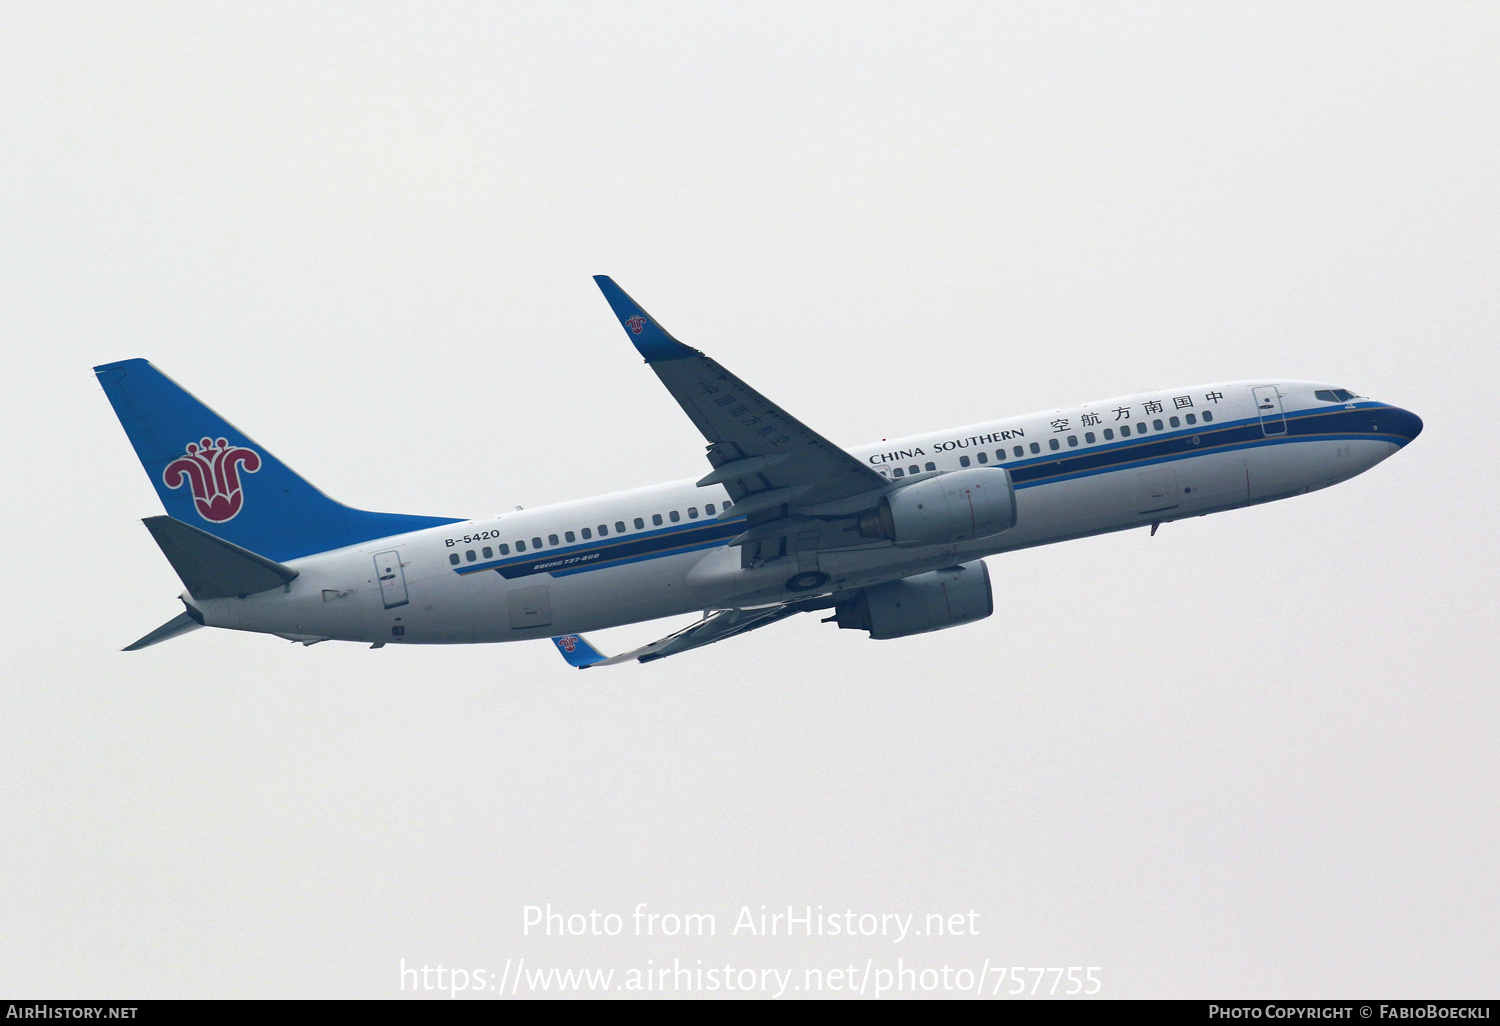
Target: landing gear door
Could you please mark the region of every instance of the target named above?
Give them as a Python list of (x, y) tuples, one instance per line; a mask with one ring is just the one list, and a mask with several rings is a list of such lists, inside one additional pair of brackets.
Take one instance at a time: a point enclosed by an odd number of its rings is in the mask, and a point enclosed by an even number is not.
[(1274, 386), (1259, 386), (1252, 389), (1258, 414), (1264, 434), (1268, 436), (1285, 434), (1287, 429), (1278, 389)]
[(395, 549), (377, 554), (374, 558), (376, 572), (384, 608), (389, 609), (405, 605), (409, 601), (399, 552)]

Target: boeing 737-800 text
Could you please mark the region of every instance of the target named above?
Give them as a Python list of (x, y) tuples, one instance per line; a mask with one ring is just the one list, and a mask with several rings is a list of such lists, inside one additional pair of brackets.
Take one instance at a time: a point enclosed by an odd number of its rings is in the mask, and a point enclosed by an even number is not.
[[(184, 585), (184, 612), (129, 647), (143, 648), (202, 626), (266, 633), (306, 644), (338, 639), (380, 645), (475, 643), (551, 638), (568, 662), (577, 667), (660, 658), (750, 631), (802, 611), (832, 610), (829, 620), (884, 640), (955, 626), (988, 617), (994, 605), (984, 556), (1281, 499), (1335, 484), (1369, 469), (1414, 439), (1423, 427), (1417, 415), (1329, 384), (1271, 379), (1189, 386), (957, 428), (846, 450), (832, 444), (708, 357), (676, 340), (607, 276), (595, 279), (631, 341), (705, 438), (710, 471), (700, 478), (473, 520), (352, 510), (326, 496), (143, 359), (94, 368), (167, 513), (144, 521)], [(700, 610), (703, 620), (642, 648), (606, 659), (579, 635), (588, 631)]]

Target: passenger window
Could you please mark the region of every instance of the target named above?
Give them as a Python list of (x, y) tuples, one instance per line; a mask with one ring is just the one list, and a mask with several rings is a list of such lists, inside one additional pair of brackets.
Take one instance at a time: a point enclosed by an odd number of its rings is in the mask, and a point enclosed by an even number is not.
[(689, 519), (697, 519), (699, 515), (699, 510), (695, 507), (688, 507), (688, 515)]
[(456, 553), (452, 553), (449, 557), (451, 564), (456, 565), (460, 564), (460, 556)]
[(679, 512), (674, 510), (669, 512), (669, 520), (674, 523), (679, 522), (681, 518)]
[(905, 476), (904, 472), (901, 468), (897, 467), (892, 470), (892, 476), (896, 478), (901, 478)]
[(542, 542), (540, 537), (533, 537), (532, 542), (533, 548), (538, 549), (542, 548)]
[(1018, 459), (1024, 455), (1024, 451), (1022, 446), (1014, 446), (1012, 451), (1014, 456)]
[(1159, 419), (1155, 419), (1152, 423), (1153, 428), (1158, 431), (1164, 430), (1163, 422)]
[(499, 553), (503, 556), (509, 554), (510, 548), (508, 544), (504, 543), (499, 543)]
[(517, 540), (515, 544), (516, 550), (518, 552), (526, 552), (526, 543), (522, 540)]
[(590, 540), (592, 537), (592, 530), (586, 527), (581, 529), (581, 535), (584, 540)]
[(970, 466), (970, 457), (966, 455), (962, 455), (959, 459), (960, 466), (965, 467)]
[(1177, 416), (1173, 416), (1169, 418), (1169, 423), (1171, 427), (1176, 428), (1180, 426), (1180, 421)]
[[(634, 519), (633, 523), (636, 530), (643, 530), (645, 526), (644, 520), (638, 517)], [(710, 512), (712, 511), (712, 507), (710, 507)]]
[(474, 550), (466, 550), (465, 557), (466, 561), (471, 563), (477, 560), (476, 554)]
[(1202, 419), (1206, 422), (1211, 422), (1213, 419), (1213, 412), (1205, 410), (1202, 414)]
[(1119, 430), (1120, 430), (1121, 437), (1131, 437), (1131, 428), (1129, 424), (1122, 424)]
[(600, 524), (597, 529), (600, 537), (606, 537), (609, 533), (608, 526), (604, 524)]
[(1096, 435), (1092, 432), (1086, 432), (1085, 437), (1085, 442), (1089, 444), (1094, 444), (1096, 440)]
[(493, 554), (492, 548), (486, 545), (482, 550), (482, 556), (486, 559), (492, 558)]
[(1031, 442), (1029, 446), (1031, 453), (1036, 454), (1040, 452), (1040, 447), (1039, 443), (1035, 442)]
[(654, 526), (661, 526), (663, 523), (663, 518), (661, 514), (654, 514), (652, 517), (652, 522)]
[(572, 531), (566, 531), (564, 537), (566, 542), (571, 543), (576, 542), (576, 534)]
[(1103, 436), (1106, 441), (1114, 439), (1114, 430), (1111, 428), (1106, 428), (1103, 432)]
[(554, 534), (550, 534), (548, 537), (548, 544), (554, 546), (559, 545), (559, 539), (558, 535)]
[(979, 451), (975, 456), (980, 464), (986, 464), (988, 461), (988, 457), (987, 453), (983, 451)]
[(998, 461), (1004, 461), (1006, 458), (1006, 451), (1002, 448), (995, 451), (995, 459)]
[(1060, 444), (1057, 438), (1049, 438), (1049, 448), (1054, 451), (1060, 449)]
[(705, 514), (708, 516), (714, 516), (716, 513), (716, 508), (714, 503), (705, 504)]
[(912, 475), (917, 475), (920, 471), (918, 465), (911, 465), (908, 469), (908, 473)]
[(1069, 435), (1067, 438), (1067, 442), (1069, 447), (1075, 447), (1078, 445), (1078, 441), (1077, 437), (1073, 435)]
[(617, 521), (615, 525), (615, 530), (617, 534), (625, 532), (626, 528), (624, 521)]
[(925, 470), (929, 472), (935, 471), (936, 469), (935, 463), (931, 462), (925, 463)]
[(722, 510), (726, 510), (730, 509), (733, 504), (732, 502), (726, 500), (722, 505)]
[(1197, 424), (1197, 419), (1195, 415), (1191, 413), (1186, 414), (1186, 423), (1191, 426)]

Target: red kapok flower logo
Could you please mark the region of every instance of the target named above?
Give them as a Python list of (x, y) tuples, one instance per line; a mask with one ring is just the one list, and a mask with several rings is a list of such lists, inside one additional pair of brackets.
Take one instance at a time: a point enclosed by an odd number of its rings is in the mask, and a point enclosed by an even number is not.
[(247, 448), (229, 445), (226, 438), (218, 438), (216, 442), (204, 436), (199, 443), (188, 443), (185, 455), (168, 464), (163, 475), (164, 484), (170, 489), (180, 488), (185, 483), (190, 485), (196, 510), (203, 519), (213, 523), (224, 523), (234, 518), (242, 509), (244, 496), (239, 472), (254, 473), (260, 469), (261, 459), (257, 453)]

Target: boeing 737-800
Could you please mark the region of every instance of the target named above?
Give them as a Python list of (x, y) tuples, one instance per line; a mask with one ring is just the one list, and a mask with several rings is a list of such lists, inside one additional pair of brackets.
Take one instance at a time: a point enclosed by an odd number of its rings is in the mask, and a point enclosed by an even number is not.
[[(828, 441), (701, 352), (676, 340), (607, 276), (595, 279), (633, 344), (707, 441), (708, 472), (700, 478), (471, 520), (350, 509), (326, 496), (143, 359), (94, 368), (167, 513), (144, 521), (184, 585), (184, 612), (126, 649), (140, 649), (205, 625), (270, 634), (305, 644), (337, 639), (373, 645), (481, 643), (551, 638), (570, 665), (581, 667), (657, 659), (744, 633), (802, 611), (831, 610), (828, 621), (884, 640), (957, 626), (991, 615), (993, 604), (986, 555), (1218, 512), (1317, 490), (1363, 473), (1414, 439), (1423, 427), (1415, 414), (1330, 384), (1270, 379), (1188, 386), (945, 430), (846, 450)], [(580, 636), (584, 632), (701, 610), (704, 619), (645, 647), (607, 659)]]

